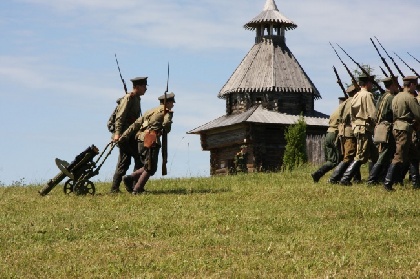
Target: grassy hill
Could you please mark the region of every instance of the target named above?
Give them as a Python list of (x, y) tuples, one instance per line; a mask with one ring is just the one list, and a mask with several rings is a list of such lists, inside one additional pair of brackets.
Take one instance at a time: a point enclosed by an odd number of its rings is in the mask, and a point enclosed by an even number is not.
[(420, 278), (420, 272), (420, 192), (401, 186), (391, 194), (379, 187), (368, 187), (364, 184), (348, 187), (328, 185), (325, 177), (316, 185), (310, 179), (311, 167), (305, 167), (290, 173), (264, 173), (223, 177), (152, 180), (146, 185), (147, 194), (135, 196), (125, 193), (117, 195), (108, 194), (110, 183), (96, 183), (97, 194), (93, 196), (63, 195), (62, 186), (57, 186), (48, 196), (40, 197), (37, 192), (42, 186), (0, 187), (0, 278), (286, 278)]

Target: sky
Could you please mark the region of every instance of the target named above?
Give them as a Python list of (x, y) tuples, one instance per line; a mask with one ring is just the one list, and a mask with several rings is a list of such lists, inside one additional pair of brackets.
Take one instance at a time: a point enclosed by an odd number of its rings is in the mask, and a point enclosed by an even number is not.
[[(5, 0), (0, 2), (0, 117), (2, 132), (0, 143), (0, 185), (9, 185), (21, 182), (28, 184), (43, 184), (59, 172), (54, 161), (56, 157), (70, 162), (81, 152), (94, 143), (103, 152), (111, 137), (106, 127), (106, 123), (115, 106), (115, 101), (124, 94), (115, 59), (117, 54), (122, 74), (130, 90), (130, 79), (137, 76), (148, 76), (148, 90), (141, 103), (143, 112), (158, 105), (158, 97), (165, 92), (168, 62), (170, 66), (169, 90), (176, 94), (173, 129), (169, 135), (168, 178), (209, 176), (210, 163), (209, 152), (201, 149), (199, 136), (186, 134), (191, 130), (225, 114), (225, 101), (216, 96), (254, 43), (255, 33), (242, 27), (262, 11), (266, 0), (160, 0), (156, 1), (144, 0)], [(336, 66), (343, 82), (351, 82), (328, 42), (339, 43), (358, 63), (371, 65), (379, 77), (381, 61), (369, 39), (376, 36), (398, 63), (405, 75), (412, 75), (411, 71), (394, 56), (394, 51), (419, 73), (420, 64), (409, 56), (408, 52), (420, 60), (420, 38), (418, 34), (420, 7), (418, 0), (277, 0), (276, 4), (282, 14), (297, 24), (299, 28), (286, 32), (286, 43), (323, 97), (315, 102), (315, 110), (328, 114), (334, 110), (342, 93), (336, 82), (332, 66)], [(111, 181), (119, 153), (114, 149), (92, 181)], [(344, 54), (339, 54), (351, 69), (357, 68)], [(154, 178), (161, 179), (157, 173)]]

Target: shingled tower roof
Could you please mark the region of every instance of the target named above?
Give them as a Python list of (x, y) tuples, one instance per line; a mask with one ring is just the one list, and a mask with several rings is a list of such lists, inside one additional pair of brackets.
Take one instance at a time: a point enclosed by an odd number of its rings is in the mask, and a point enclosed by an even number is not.
[(256, 30), (255, 44), (244, 58), (227, 82), (220, 91), (218, 95), (219, 98), (225, 98), (232, 93), (270, 93), (293, 92), (312, 93), (315, 99), (321, 98), (317, 89), (285, 43), (285, 31), (294, 29), (298, 26), (292, 21), (288, 19), (280, 13), (274, 0), (267, 0), (262, 12), (243, 27), (249, 30)]
[(250, 30), (254, 30), (255, 29), (263, 23), (275, 23), (280, 24), (286, 28), (286, 30), (288, 30), (295, 29), (297, 26), (294, 22), (290, 20), (280, 13), (274, 0), (267, 0), (267, 1), (262, 12), (248, 23), (244, 25), (245, 28)]

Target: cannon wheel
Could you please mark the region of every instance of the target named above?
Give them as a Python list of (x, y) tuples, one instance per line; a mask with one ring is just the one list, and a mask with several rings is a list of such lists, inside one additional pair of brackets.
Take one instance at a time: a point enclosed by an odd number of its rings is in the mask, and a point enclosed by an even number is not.
[(85, 195), (89, 194), (94, 195), (95, 193), (95, 188), (94, 183), (88, 180), (79, 180), (74, 186), (73, 190), (76, 195)]
[(66, 181), (64, 186), (63, 190), (65, 194), (69, 194), (73, 192), (74, 186), (74, 180), (72, 179), (70, 179)]

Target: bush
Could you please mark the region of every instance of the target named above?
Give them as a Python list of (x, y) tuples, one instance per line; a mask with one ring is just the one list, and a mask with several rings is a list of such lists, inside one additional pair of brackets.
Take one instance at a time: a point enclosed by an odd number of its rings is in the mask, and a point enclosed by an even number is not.
[(296, 167), (301, 165), (307, 162), (306, 145), (306, 124), (302, 115), (300, 115), (298, 122), (288, 127), (285, 132), (286, 146), (285, 152), (283, 160), (283, 170), (287, 170), (291, 171)]

